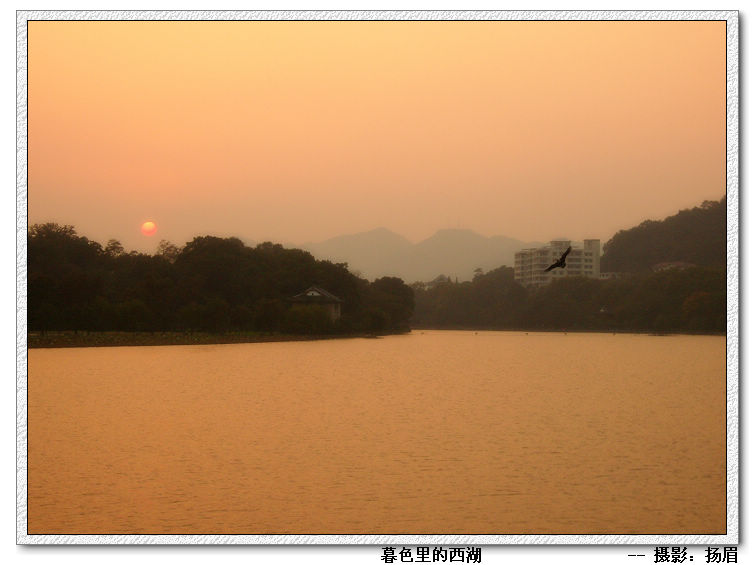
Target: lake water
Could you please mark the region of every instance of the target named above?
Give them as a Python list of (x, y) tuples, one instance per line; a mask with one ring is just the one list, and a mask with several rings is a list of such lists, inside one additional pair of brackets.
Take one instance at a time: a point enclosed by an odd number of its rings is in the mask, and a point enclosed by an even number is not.
[(28, 363), (28, 534), (722, 534), (726, 531), (725, 337), (497, 332), (416, 331), (409, 335), (379, 338), (255, 344), (29, 350)]

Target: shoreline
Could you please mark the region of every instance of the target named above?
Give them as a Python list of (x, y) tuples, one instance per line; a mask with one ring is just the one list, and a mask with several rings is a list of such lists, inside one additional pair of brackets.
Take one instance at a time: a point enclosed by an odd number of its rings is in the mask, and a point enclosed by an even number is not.
[(521, 328), (495, 328), (485, 327), (486, 328), (460, 326), (461, 327), (442, 327), (444, 328), (432, 327), (419, 326), (412, 327), (412, 331), (444, 331), (501, 332), (526, 333), (565, 333), (570, 334), (589, 333), (639, 335), (664, 336), (682, 335), (717, 336), (726, 336), (728, 332), (685, 331), (681, 330), (669, 330), (665, 331), (642, 329), (570, 329)]
[(322, 334), (305, 335), (262, 332), (230, 332), (222, 334), (199, 332), (110, 332), (61, 331), (57, 332), (28, 332), (27, 337), (27, 349), (94, 347), (197, 345), (205, 345), (305, 341), (316, 341), (334, 339), (375, 338), (385, 335), (398, 335), (398, 333), (374, 333)]
[(366, 339), (375, 339), (383, 336), (408, 334), (412, 331), (420, 332), (427, 331), (491, 331), (547, 333), (595, 333), (649, 335), (654, 336), (691, 335), (716, 336), (726, 336), (726, 333), (706, 332), (660, 332), (632, 330), (556, 330), (534, 329), (445, 328), (417, 327), (407, 331), (382, 332), (378, 333), (363, 332), (340, 334), (287, 334), (264, 332), (229, 332), (224, 334), (201, 332), (99, 332), (80, 331), (32, 332), (27, 333), (27, 349), (92, 347), (149, 346), (185, 345), (209, 345), (305, 341), (314, 341), (361, 338)]

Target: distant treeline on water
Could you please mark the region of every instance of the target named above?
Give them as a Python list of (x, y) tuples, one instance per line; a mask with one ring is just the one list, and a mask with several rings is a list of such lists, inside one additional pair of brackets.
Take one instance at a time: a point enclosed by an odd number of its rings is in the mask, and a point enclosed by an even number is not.
[[(163, 240), (154, 255), (125, 251), (119, 241), (111, 240), (104, 246), (77, 234), (75, 228), (51, 223), (32, 225), (28, 235), (28, 329), (33, 332), (59, 331), (184, 332), (263, 332), (310, 335), (398, 332), (414, 327), (437, 328), (683, 332), (724, 332), (726, 327), (725, 203), (722, 198), (658, 222), (645, 222), (632, 230), (621, 231), (606, 243), (601, 270), (619, 272), (618, 278), (602, 280), (567, 276), (540, 288), (525, 288), (514, 280), (514, 269), (503, 266), (486, 273), (478, 269), (473, 280), (459, 283), (441, 275), (431, 282), (416, 282), (409, 286), (399, 278), (383, 277), (370, 282), (349, 272), (347, 264), (315, 259), (310, 253), (268, 242), (250, 248), (237, 238), (197, 237), (181, 248)], [(334, 318), (323, 306), (298, 302), (291, 299), (312, 285), (340, 298), (340, 316)], [(678, 268), (652, 270), (655, 263), (677, 264)]]
[(443, 328), (558, 330), (716, 333), (725, 331), (726, 323), (725, 269), (701, 267), (667, 270), (654, 273), (635, 273), (619, 279), (598, 280), (581, 277), (566, 277), (536, 289), (526, 289), (514, 280), (514, 270), (507, 266), (477, 276), (472, 281), (458, 283), (441, 279), (429, 284), (415, 284), (415, 314), (411, 321), (414, 327)]
[(430, 283), (413, 285), (416, 305), (412, 323), (415, 327), (442, 328), (463, 328), (677, 332), (724, 332), (726, 327), (726, 203), (723, 197), (720, 201), (705, 201), (698, 207), (682, 211), (661, 221), (646, 221), (634, 228), (620, 231), (607, 242), (601, 261), (601, 272), (613, 272), (618, 278), (602, 280), (574, 277), (558, 279), (543, 287), (527, 289), (515, 282), (513, 268), (503, 267), (484, 273), (479, 269), (472, 281), (457, 283), (441, 276)]
[[(392, 332), (408, 330), (414, 302), (413, 291), (398, 278), (385, 277), (369, 282), (349, 272), (346, 265), (317, 260), (307, 252), (270, 243), (249, 247), (237, 238), (197, 237), (180, 249), (163, 241), (154, 255), (124, 251), (119, 241), (111, 240), (105, 247), (78, 234), (73, 227), (50, 223), (31, 226), (28, 237), (28, 331), (194, 331), (220, 333), (232, 331), (278, 332), (292, 334), (332, 334), (362, 332)], [(290, 300), (311, 286), (318, 286), (341, 300), (339, 317), (335, 320), (324, 307)]]

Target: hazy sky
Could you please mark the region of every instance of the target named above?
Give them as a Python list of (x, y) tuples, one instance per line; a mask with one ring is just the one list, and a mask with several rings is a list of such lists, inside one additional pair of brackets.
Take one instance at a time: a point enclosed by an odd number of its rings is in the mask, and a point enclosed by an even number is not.
[[(103, 243), (115, 237), (128, 249), (153, 251), (161, 238), (182, 244), (196, 235), (235, 235), (247, 241), (309, 242), (384, 226), (416, 242), (448, 226), (468, 228), (480, 233), (544, 241), (556, 237), (605, 239), (648, 218), (657, 219), (725, 194), (725, 22), (36, 22), (28, 23), (29, 224), (51, 221), (74, 225), (80, 233)], [(140, 225), (152, 219), (159, 228), (153, 237), (142, 236)]]

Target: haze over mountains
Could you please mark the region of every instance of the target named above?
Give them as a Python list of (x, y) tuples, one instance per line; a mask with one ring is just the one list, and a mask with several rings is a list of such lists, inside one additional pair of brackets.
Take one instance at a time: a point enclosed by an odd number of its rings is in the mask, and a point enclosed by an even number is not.
[(486, 271), (505, 265), (514, 267), (514, 253), (524, 248), (541, 246), (541, 242), (526, 242), (502, 236), (486, 237), (468, 229), (442, 229), (429, 238), (414, 244), (405, 238), (385, 228), (377, 228), (370, 231), (335, 237), (322, 242), (305, 244), (302, 248), (312, 253), (316, 258), (348, 263), (350, 271), (360, 273), (362, 277), (369, 279), (385, 276), (397, 276), (409, 283), (417, 281), (429, 281), (442, 274), (461, 281), (471, 280), (477, 267)]

